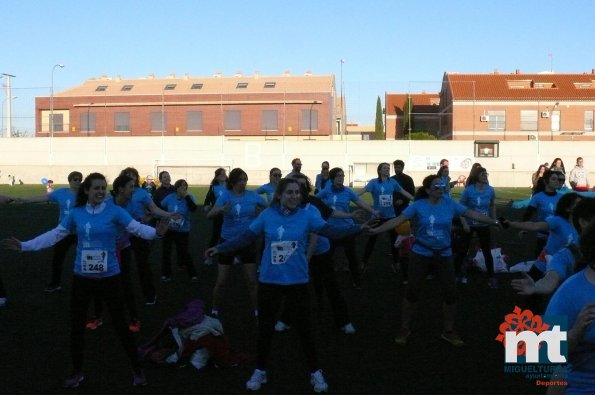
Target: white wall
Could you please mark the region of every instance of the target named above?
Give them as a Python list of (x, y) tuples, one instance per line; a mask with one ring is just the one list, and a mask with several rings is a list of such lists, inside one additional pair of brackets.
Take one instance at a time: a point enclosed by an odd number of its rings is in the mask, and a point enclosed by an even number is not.
[(498, 158), (474, 158), (474, 141), (372, 141), (350, 140), (337, 141), (281, 139), (277, 140), (252, 139), (248, 140), (227, 139), (221, 136), (207, 137), (157, 137), (110, 137), (22, 138), (0, 139), (0, 183), (6, 182), (9, 174), (28, 183), (39, 183), (41, 178), (53, 179), (57, 183), (66, 183), (66, 174), (75, 169), (86, 174), (93, 171), (103, 172), (111, 181), (123, 167), (135, 166), (141, 175), (154, 174), (161, 169), (169, 169), (173, 179), (186, 178), (190, 184), (209, 184), (216, 167), (241, 167), (250, 175), (249, 183), (255, 185), (268, 181), (268, 172), (271, 167), (280, 167), (284, 174), (291, 169), (290, 161), (299, 156), (303, 163), (303, 171), (311, 177), (318, 173), (322, 160), (328, 160), (332, 166), (344, 167), (350, 182), (357, 186), (363, 185), (363, 181), (376, 176), (377, 163), (403, 159), (406, 164), (405, 171), (413, 177), (417, 185), (428, 174), (436, 171), (427, 167), (444, 158), (450, 159), (451, 176), (454, 180), (460, 175), (469, 175), (467, 165), (477, 161), (488, 169), (492, 186), (526, 187), (530, 185), (530, 176), (542, 162), (552, 162), (555, 157), (562, 157), (568, 173), (573, 166), (578, 155), (585, 159), (585, 167), (595, 169), (595, 142), (500, 141)]

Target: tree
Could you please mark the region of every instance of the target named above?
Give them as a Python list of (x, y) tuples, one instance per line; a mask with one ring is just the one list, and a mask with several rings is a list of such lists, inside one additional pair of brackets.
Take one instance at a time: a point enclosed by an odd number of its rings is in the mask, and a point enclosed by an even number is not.
[(376, 140), (384, 140), (385, 138), (383, 118), (383, 113), (382, 109), (381, 100), (379, 96), (378, 96), (377, 100), (376, 111), (375, 129), (374, 138)]

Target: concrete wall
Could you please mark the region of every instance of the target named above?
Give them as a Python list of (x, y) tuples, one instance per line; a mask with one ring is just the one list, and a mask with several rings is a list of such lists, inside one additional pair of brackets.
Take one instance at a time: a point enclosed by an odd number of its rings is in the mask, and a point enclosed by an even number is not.
[(361, 187), (366, 180), (375, 177), (378, 163), (402, 159), (406, 164), (405, 172), (412, 176), (418, 186), (425, 175), (436, 172), (434, 167), (442, 157), (450, 160), (451, 176), (454, 180), (460, 175), (468, 175), (470, 163), (479, 162), (489, 170), (491, 184), (495, 186), (526, 187), (530, 185), (531, 174), (543, 162), (552, 162), (555, 157), (562, 157), (568, 173), (573, 166), (578, 155), (585, 159), (585, 167), (594, 171), (591, 178), (595, 179), (595, 142), (507, 141), (499, 142), (499, 158), (474, 158), (474, 141), (355, 141), (351, 140), (333, 141), (285, 139), (269, 140), (258, 138), (239, 140), (222, 136), (204, 137), (157, 137), (11, 138), (0, 139), (0, 183), (6, 183), (9, 173), (27, 184), (39, 183), (42, 178), (52, 179), (57, 183), (66, 183), (66, 174), (75, 169), (87, 174), (93, 171), (103, 172), (111, 181), (123, 167), (135, 166), (143, 176), (165, 169), (170, 170), (173, 179), (186, 178), (190, 184), (209, 184), (216, 167), (241, 167), (250, 175), (249, 183), (253, 185), (268, 182), (268, 172), (271, 167), (279, 167), (286, 174), (291, 168), (290, 161), (299, 156), (303, 163), (303, 171), (311, 177), (318, 173), (322, 160), (328, 160), (332, 166), (344, 167), (349, 182)]

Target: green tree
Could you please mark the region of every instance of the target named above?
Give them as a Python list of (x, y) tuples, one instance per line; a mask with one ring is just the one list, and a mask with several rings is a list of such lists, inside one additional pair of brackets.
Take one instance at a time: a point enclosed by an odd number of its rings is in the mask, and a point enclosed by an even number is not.
[(377, 140), (384, 140), (385, 138), (383, 118), (383, 113), (382, 109), (381, 100), (379, 96), (378, 96), (377, 100), (376, 111), (375, 128), (374, 139)]

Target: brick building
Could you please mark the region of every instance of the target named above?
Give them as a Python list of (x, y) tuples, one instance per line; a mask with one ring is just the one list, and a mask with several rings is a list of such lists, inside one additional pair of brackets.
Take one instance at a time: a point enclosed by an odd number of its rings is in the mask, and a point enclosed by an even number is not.
[(344, 122), (344, 116), (337, 101), (334, 75), (314, 75), (308, 71), (305, 75), (295, 76), (287, 72), (280, 76), (242, 75), (224, 76), (220, 74), (211, 77), (169, 76), (161, 79), (151, 75), (145, 78), (130, 79), (103, 77), (87, 80), (81, 85), (56, 93), (51, 97), (36, 97), (36, 137), (46, 137), (50, 135), (50, 120), (53, 114), (53, 136), (149, 136), (153, 135), (176, 136), (202, 135), (257, 136), (326, 136), (339, 133)]
[[(402, 127), (408, 116), (408, 111), (404, 108), (408, 97), (412, 97), (411, 116), (414, 129), (425, 130), (418, 127), (417, 119), (423, 115), (426, 119), (421, 124), (426, 130), (436, 134), (440, 139), (465, 140), (485, 140), (489, 141), (516, 140), (520, 141), (535, 140), (540, 141), (595, 140), (594, 127), (595, 93), (595, 68), (591, 73), (575, 74), (540, 73), (536, 74), (524, 74), (519, 70), (511, 74), (502, 74), (498, 72), (487, 74), (474, 74), (444, 73), (441, 91), (438, 95), (409, 94), (387, 94), (385, 99), (386, 107), (387, 138), (402, 135)], [(428, 111), (428, 99), (432, 105)], [(437, 109), (436, 115), (430, 114)]]

